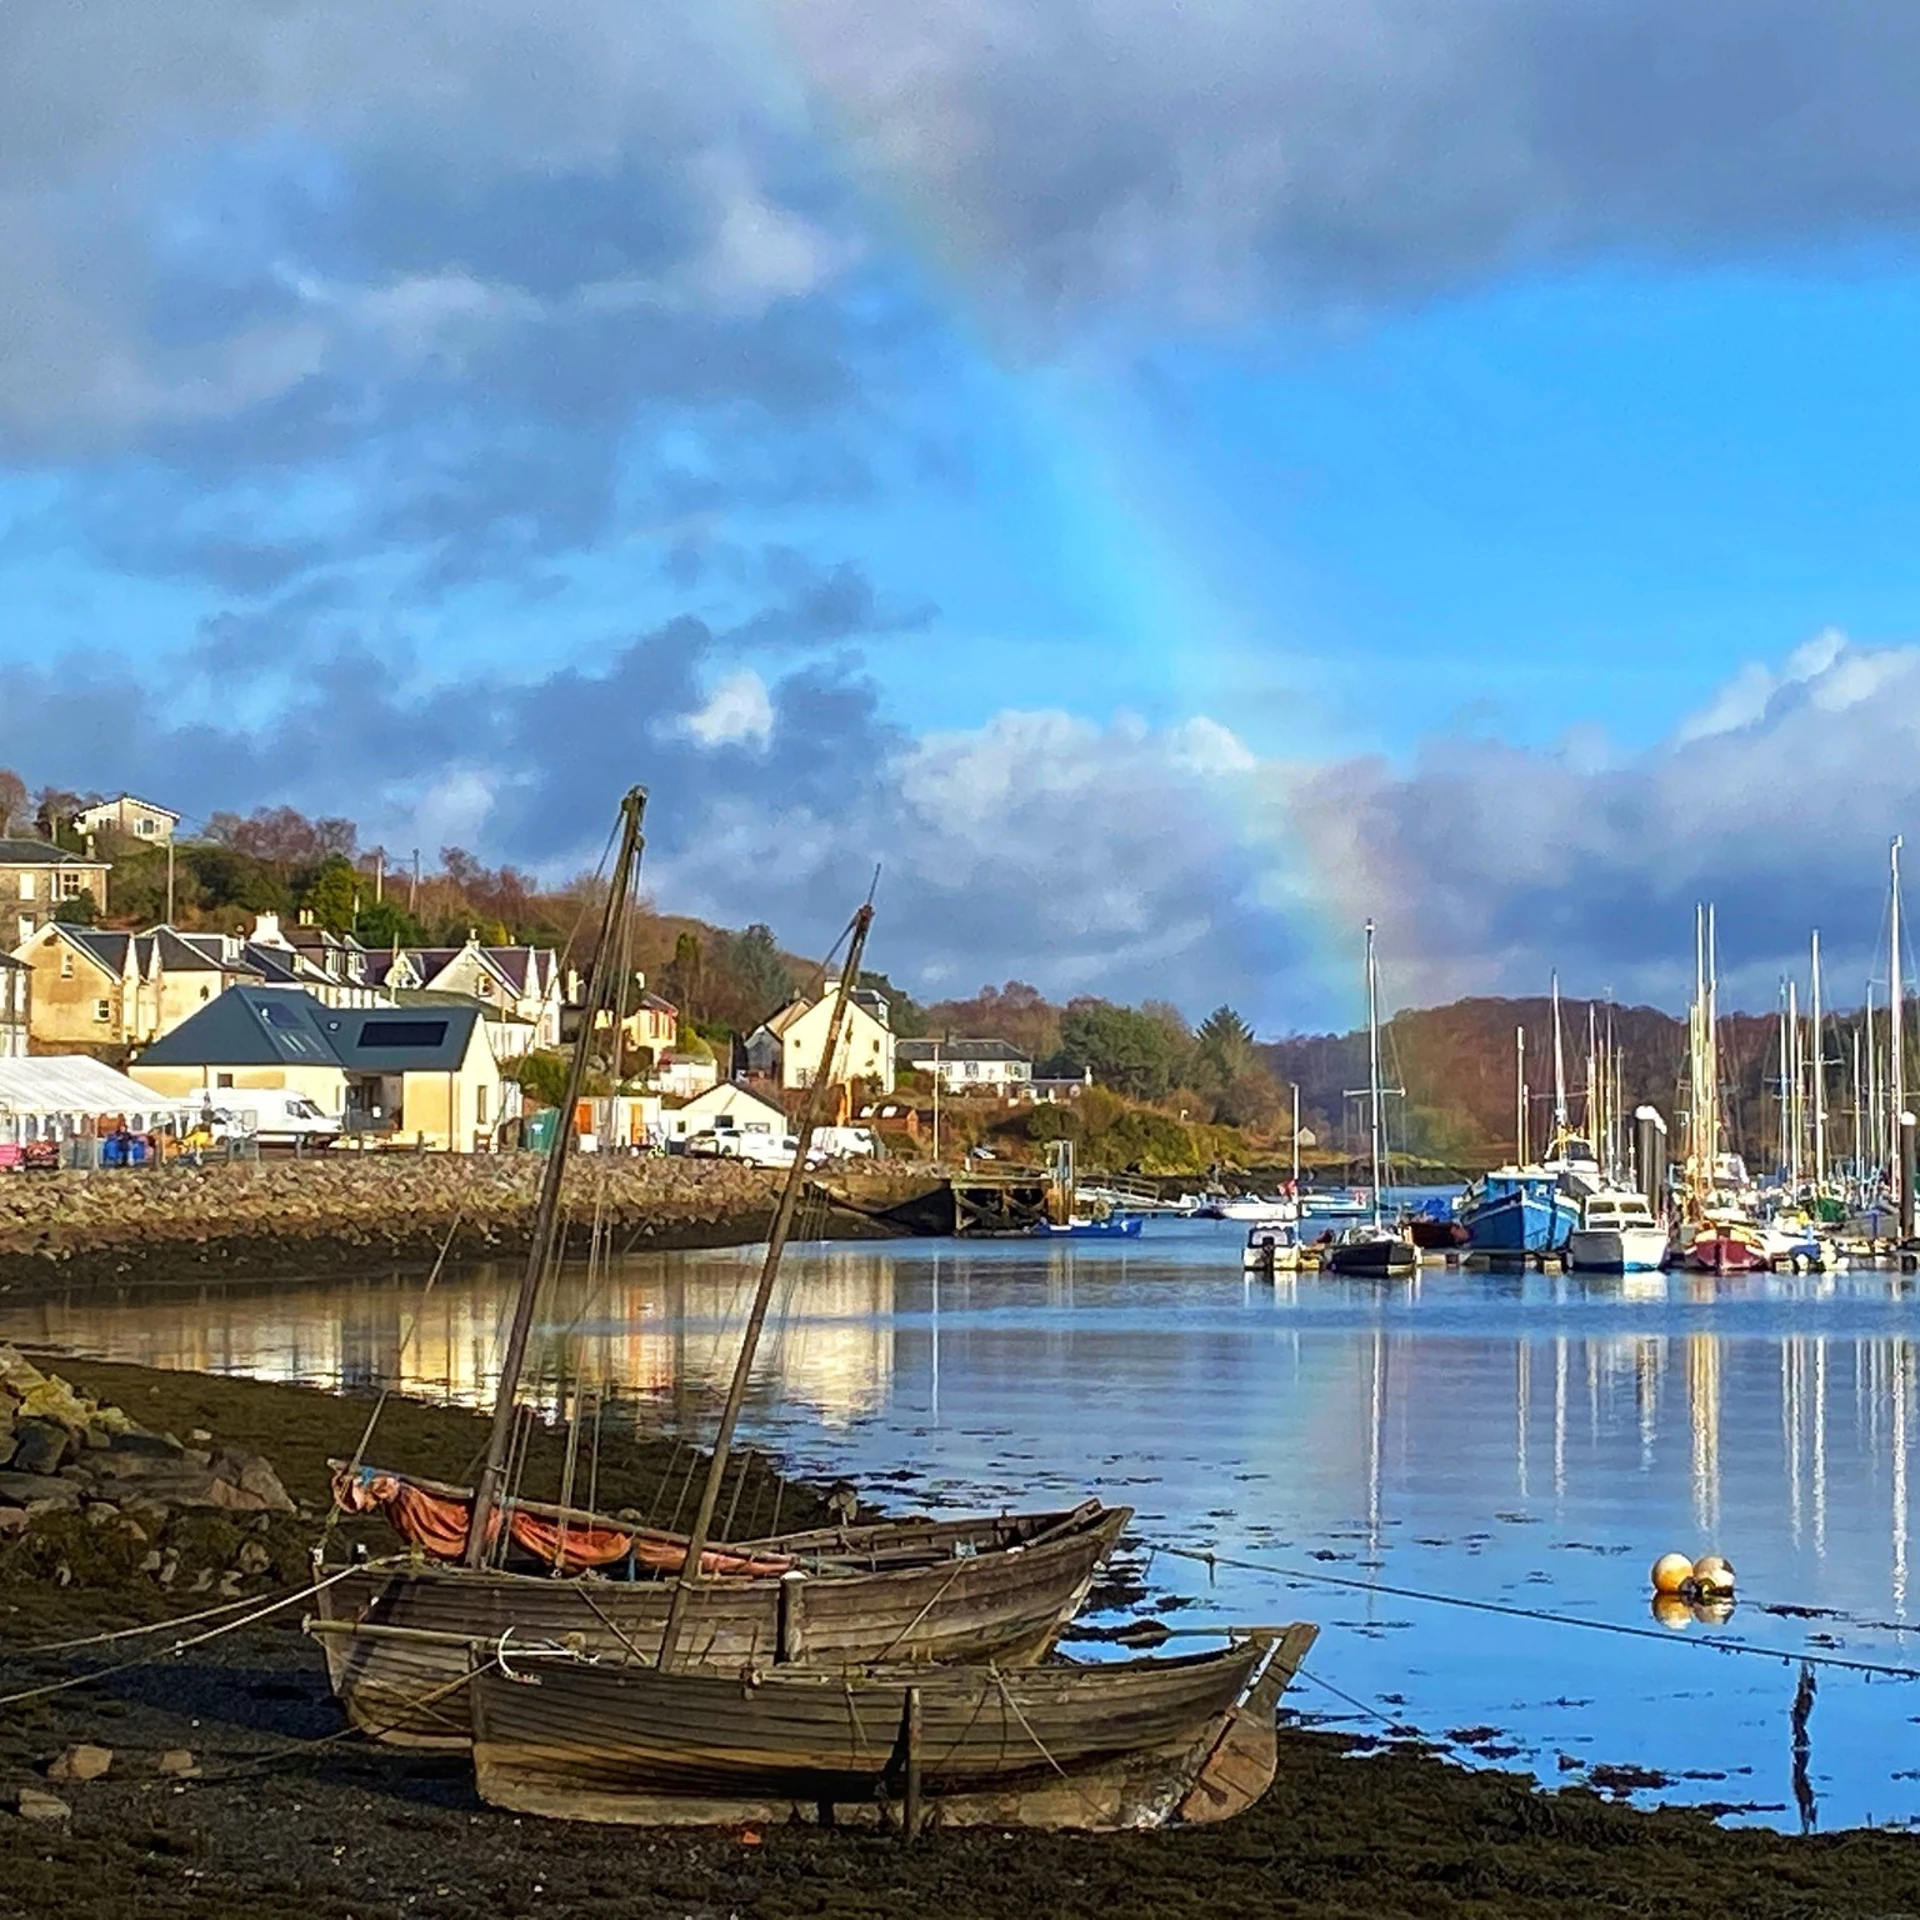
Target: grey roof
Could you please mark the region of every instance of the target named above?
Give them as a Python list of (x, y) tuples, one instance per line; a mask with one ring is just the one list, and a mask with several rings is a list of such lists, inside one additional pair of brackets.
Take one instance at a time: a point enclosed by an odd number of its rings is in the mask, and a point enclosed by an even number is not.
[(896, 1044), (896, 1060), (911, 1067), (936, 1061), (1030, 1063), (1030, 1056), (1006, 1042), (996, 1039), (954, 1039), (940, 1040), (921, 1038), (900, 1040)]
[(0, 970), (31, 971), (28, 963), (18, 961), (4, 951), (0, 951)]
[(447, 1007), (477, 1010), (484, 1018), (497, 1024), (531, 1028), (534, 1024), (495, 1002), (484, 1001), (475, 996), (448, 990), (397, 988), (390, 990), (395, 1006), (435, 1008)]
[(453, 1071), (461, 1065), (481, 1014), (479, 1008), (330, 1010), (305, 991), (235, 986), (216, 998), (138, 1056), (141, 1065), (199, 1067), (335, 1065), (351, 1072)]
[(41, 840), (21, 838), (0, 838), (0, 867), (75, 865), (102, 870), (110, 868), (110, 863), (73, 852)]

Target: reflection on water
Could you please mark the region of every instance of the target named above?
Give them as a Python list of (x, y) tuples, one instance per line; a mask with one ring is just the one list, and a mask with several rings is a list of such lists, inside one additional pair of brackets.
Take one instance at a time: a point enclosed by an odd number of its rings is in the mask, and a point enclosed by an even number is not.
[[(1498, 1728), (1482, 1755), (1562, 1781), (1594, 1761), (1631, 1761), (1671, 1775), (1668, 1794), (1745, 1808), (1790, 1825), (1811, 1793), (1825, 1825), (1920, 1816), (1920, 1758), (1910, 1737), (1920, 1691), (1827, 1671), (1809, 1723), (1794, 1724), (1796, 1655), (1811, 1650), (1920, 1666), (1910, 1608), (1909, 1450), (1917, 1395), (1910, 1282), (1897, 1275), (1575, 1278), (1429, 1272), (1394, 1287), (1322, 1277), (1246, 1282), (1233, 1229), (1153, 1223), (1140, 1243), (795, 1249), (745, 1415), (747, 1438), (918, 1504), (1050, 1503), (1095, 1491), (1133, 1505), (1153, 1546), (1219, 1549), (1222, 1565), (1156, 1557), (1150, 1584), (1187, 1622), (1315, 1617), (1327, 1628), (1312, 1665), (1332, 1683), (1426, 1729)], [(122, 1297), (94, 1294), (0, 1312), (0, 1334), (131, 1360), (325, 1384), (385, 1384), (474, 1404), (489, 1399), (513, 1267), (480, 1267), (444, 1278), (422, 1302), (419, 1276)], [(621, 1388), (670, 1424), (701, 1434), (730, 1370), (759, 1258), (747, 1251), (631, 1258), (596, 1280), (565, 1274), (536, 1336), (535, 1396), (555, 1406), (564, 1382)], [(1705, 1629), (1683, 1609), (1676, 1632), (1629, 1639), (1462, 1611), (1308, 1576), (1476, 1598), (1650, 1630), (1646, 1566), (1664, 1550), (1725, 1552), (1740, 1572), (1740, 1604), (1723, 1632), (1781, 1656), (1737, 1661), (1684, 1646)], [(1306, 1684), (1298, 1704), (1345, 1713)]]

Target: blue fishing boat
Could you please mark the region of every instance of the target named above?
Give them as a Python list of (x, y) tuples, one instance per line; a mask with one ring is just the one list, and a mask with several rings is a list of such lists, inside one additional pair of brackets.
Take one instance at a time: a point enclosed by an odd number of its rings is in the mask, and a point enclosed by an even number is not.
[(1137, 1237), (1143, 1232), (1144, 1217), (1136, 1214), (1112, 1214), (1101, 1218), (1075, 1219), (1062, 1223), (1042, 1222), (1031, 1228), (1032, 1234), (1044, 1236), (1096, 1237), (1100, 1238)]
[(1460, 1202), (1457, 1218), (1467, 1233), (1469, 1250), (1482, 1253), (1520, 1255), (1563, 1250), (1580, 1223), (1579, 1200), (1563, 1190), (1555, 1174), (1539, 1168), (1506, 1167), (1484, 1175), (1470, 1186)]

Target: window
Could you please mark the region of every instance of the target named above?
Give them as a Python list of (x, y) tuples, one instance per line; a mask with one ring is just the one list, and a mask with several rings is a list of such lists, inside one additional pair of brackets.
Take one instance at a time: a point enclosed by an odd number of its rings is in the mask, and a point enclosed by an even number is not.
[(226, 1089), (232, 1089), (234, 1085), (234, 1075), (230, 1072), (220, 1072), (215, 1075), (215, 1084), (217, 1088)]
[(63, 980), (71, 980), (74, 976), (74, 960), (71, 951), (63, 951), (60, 958), (59, 977)]
[(484, 1084), (475, 1088), (475, 1105), (476, 1125), (483, 1128), (488, 1125), (489, 1114), (488, 1089)]
[(20, 872), (17, 877), (17, 897), (25, 902), (35, 899), (34, 875), (30, 872)]
[(111, 1018), (111, 1003), (109, 999), (101, 998), (94, 1001), (93, 1018), (97, 1023), (108, 1023)]
[(433, 1048), (445, 1044), (449, 1025), (447, 1020), (369, 1019), (361, 1024), (359, 1043), (362, 1047)]
[(55, 885), (58, 898), (62, 900), (74, 900), (84, 891), (84, 874), (63, 869), (55, 875)]
[(158, 823), (149, 817), (140, 817), (136, 823), (136, 833), (142, 836), (151, 837), (155, 834)]
[(269, 1025), (282, 1031), (301, 1032), (302, 1024), (296, 1012), (290, 1008), (272, 1003), (259, 1007), (260, 1017)]

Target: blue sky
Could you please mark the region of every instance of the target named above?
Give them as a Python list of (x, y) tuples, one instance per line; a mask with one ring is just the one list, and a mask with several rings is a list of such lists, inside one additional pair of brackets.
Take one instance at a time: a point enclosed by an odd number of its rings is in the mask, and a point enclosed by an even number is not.
[(398, 23), (369, 1), (186, 0), (163, 21), (132, 0), (14, 0), (0, 24), (0, 214), (15, 294), (0, 312), (0, 758), (34, 783), (146, 790), (191, 814), (279, 801), (352, 814), (389, 846), (459, 844), (558, 874), (588, 858), (624, 785), (654, 785), (658, 898), (816, 945), (881, 860), (887, 964), (928, 994), (1021, 975), (1048, 989), (1238, 1002), (1276, 1031), (1350, 1016), (1360, 919), (1379, 917), (1397, 998), (1603, 985), (1673, 1004), (1684, 986), (1692, 899), (1719, 899), (1736, 993), (1764, 1006), (1817, 919), (1838, 967), (1866, 972), (1885, 837), (1915, 825), (1916, 627), (1920, 158), (1908, 112), (1920, 45), (1883, 7), (1544, 5), (1232, 5), (759, 3), (715, 8), (427, 0)]

